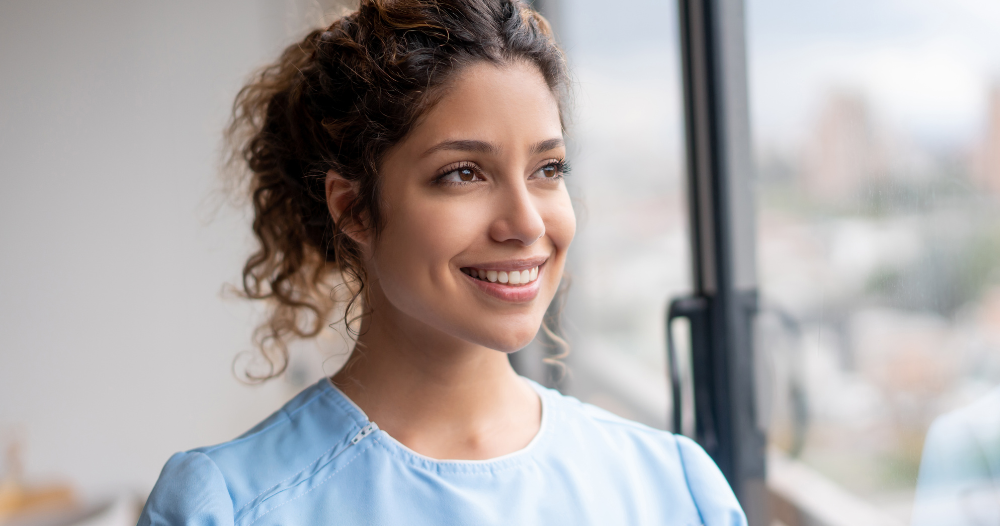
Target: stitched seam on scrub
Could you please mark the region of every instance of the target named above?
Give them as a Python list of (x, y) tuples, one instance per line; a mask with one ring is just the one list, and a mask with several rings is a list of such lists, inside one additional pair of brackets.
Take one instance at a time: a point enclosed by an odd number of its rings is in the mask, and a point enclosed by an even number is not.
[[(323, 457), (327, 455), (341, 444), (338, 442), (311, 461), (307, 465), (275, 484), (263, 490), (255, 496), (247, 501), (248, 502), (235, 511), (237, 515), (262, 496), (280, 486), (286, 482), (298, 476)], [(319, 393), (291, 414), (295, 413), (302, 409), (307, 405), (311, 403), (323, 393)], [(356, 429), (352, 429), (351, 432), (356, 432)], [(350, 447), (350, 443), (344, 448)], [(265, 430), (270, 428), (272, 426), (268, 426)]]
[[(262, 513), (259, 516), (245, 526), (251, 526), (259, 520), (271, 512), (304, 496), (310, 493), (316, 489), (322, 486), (337, 474), (349, 465), (356, 459), (373, 446), (369, 444), (364, 448), (342, 466), (329, 475), (329, 476), (308, 490), (296, 496), (291, 499), (275, 505)], [(295, 485), (285, 490), (286, 491), (295, 487)], [(303, 483), (308, 481), (310, 479), (305, 479)], [(277, 496), (280, 492), (276, 494)]]
[[(319, 388), (308, 400), (291, 413), (283, 412), (289, 420), (295, 414), (322, 397), (328, 397), (334, 404), (336, 408), (340, 410), (352, 420), (356, 420), (350, 412), (342, 406), (342, 402), (335, 392), (328, 391), (325, 386)], [(321, 458), (337, 448), (338, 443), (322, 453), (312, 461), (302, 468), (268, 488), (264, 489), (236, 511), (236, 515), (251, 505), (259, 498), (267, 493), (272, 491), (288, 481), (298, 476), (314, 464)], [(277, 425), (285, 422), (279, 421), (255, 433), (243, 438), (246, 439), (266, 431)], [(364, 426), (359, 426), (351, 431), (352, 433)]]
[(703, 526), (705, 522), (703, 515), (698, 502), (693, 493), (688, 475), (688, 471), (685, 462), (683, 453), (681, 449), (680, 442), (676, 436), (672, 435), (675, 443), (681, 465), (682, 471), (684, 474), (684, 479), (693, 503), (698, 514), (699, 520), (702, 525)]
[(280, 486), (289, 480), (298, 476), (314, 464), (321, 458), (327, 455), (341, 444), (338, 443), (322, 453), (315, 459), (301, 469), (295, 472), (279, 482), (264, 490), (252, 498), (235, 512), (238, 514), (253, 503), (262, 496)]
[[(264, 503), (256, 501), (269, 492), (273, 492), (283, 484), (301, 475), (318, 462), (325, 456), (329, 454), (341, 444), (335, 444), (304, 467), (281, 481), (262, 491), (237, 510), (235, 517), (238, 518), (239, 514), (256, 503), (256, 507)], [(348, 449), (352, 445), (348, 444), (342, 451), (329, 459), (327, 463), (334, 461), (337, 457)], [(247, 509), (247, 512), (252, 511)]]

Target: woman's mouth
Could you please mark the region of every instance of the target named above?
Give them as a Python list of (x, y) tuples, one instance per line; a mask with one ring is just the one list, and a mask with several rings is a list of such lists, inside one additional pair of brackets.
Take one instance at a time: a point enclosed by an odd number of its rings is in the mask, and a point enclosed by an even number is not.
[[(545, 260), (543, 259), (539, 262), (524, 262), (520, 264), (514, 264), (509, 268), (501, 270), (504, 265), (500, 264), (491, 264), (490, 268), (462, 267), (461, 271), (469, 278), (471, 284), (487, 295), (506, 302), (515, 303), (526, 303), (532, 301), (539, 294), (541, 281), (538, 279), (545, 268)], [(533, 267), (523, 268), (533, 263)]]
[(511, 286), (526, 285), (537, 280), (539, 268), (540, 267), (536, 266), (529, 269), (521, 270), (492, 270), (480, 269), (469, 267), (462, 267), (462, 272), (478, 280), (493, 283), (497, 283)]

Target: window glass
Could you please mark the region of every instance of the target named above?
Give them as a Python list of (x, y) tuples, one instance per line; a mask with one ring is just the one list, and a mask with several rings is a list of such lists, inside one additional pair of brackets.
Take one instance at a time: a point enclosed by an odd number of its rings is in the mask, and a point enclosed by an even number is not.
[[(917, 524), (1000, 524), (1000, 481), (1000, 451), (1000, 105), (1000, 4), (994, 0), (823, 0), (808, 2), (747, 0), (749, 81), (758, 191), (759, 267), (762, 304), (758, 349), (770, 362), (771, 443), (775, 459), (791, 460), (817, 480), (831, 481), (870, 513), (884, 519)], [(771, 477), (788, 477), (788, 464), (777, 463)]]
[(567, 178), (580, 222), (567, 267), (572, 281), (563, 322), (572, 348), (565, 385), (567, 392), (628, 417), (663, 428), (668, 414), (663, 319), (666, 299), (689, 288), (690, 260), (683, 178), (683, 112), (675, 2), (659, 0), (623, 0), (611, 6), (602, 0), (577, 0), (563, 4), (554, 20), (574, 75), (572, 121), (569, 125), (571, 175)]

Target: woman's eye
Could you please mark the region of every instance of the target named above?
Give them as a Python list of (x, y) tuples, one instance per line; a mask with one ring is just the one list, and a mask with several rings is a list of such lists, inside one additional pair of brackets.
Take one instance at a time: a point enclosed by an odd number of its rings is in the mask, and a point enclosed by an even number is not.
[(445, 183), (458, 184), (473, 182), (482, 179), (473, 168), (467, 167), (463, 167), (450, 171), (439, 178), (439, 182)]
[(563, 163), (551, 163), (541, 168), (533, 174), (532, 178), (539, 179), (549, 179), (547, 180), (558, 179), (564, 175)]

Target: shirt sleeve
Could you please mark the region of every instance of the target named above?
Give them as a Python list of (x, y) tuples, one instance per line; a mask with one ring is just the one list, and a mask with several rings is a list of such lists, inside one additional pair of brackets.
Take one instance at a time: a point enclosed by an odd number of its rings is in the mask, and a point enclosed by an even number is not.
[(138, 526), (232, 526), (234, 522), (233, 503), (228, 491), (224, 477), (214, 462), (205, 454), (198, 452), (188, 452), (174, 454), (165, 465), (145, 505), (138, 522)]
[(724, 476), (709, 455), (695, 442), (684, 436), (676, 435), (677, 444), (690, 491), (704, 526), (746, 526), (747, 522), (741, 507)]

